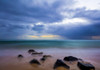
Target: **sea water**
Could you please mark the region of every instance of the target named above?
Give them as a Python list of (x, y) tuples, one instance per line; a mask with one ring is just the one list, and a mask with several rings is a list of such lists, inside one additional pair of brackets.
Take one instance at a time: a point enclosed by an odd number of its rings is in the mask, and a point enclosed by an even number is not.
[(100, 40), (18, 40), (14, 41), (0, 41), (0, 49), (5, 48), (20, 48), (18, 49), (25, 48), (99, 48), (100, 46)]

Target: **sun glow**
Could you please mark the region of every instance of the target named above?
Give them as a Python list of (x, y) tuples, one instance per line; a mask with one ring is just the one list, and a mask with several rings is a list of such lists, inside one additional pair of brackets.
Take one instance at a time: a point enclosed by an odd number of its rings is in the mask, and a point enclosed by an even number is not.
[(27, 37), (38, 38), (38, 36), (37, 36), (29, 36)]
[(26, 37), (29, 37), (27, 38), (36, 39), (61, 39), (61, 36), (57, 35), (42, 35), (40, 36), (30, 35)]
[(50, 38), (59, 37), (61, 36), (55, 35), (43, 35), (39, 37), (46, 38)]

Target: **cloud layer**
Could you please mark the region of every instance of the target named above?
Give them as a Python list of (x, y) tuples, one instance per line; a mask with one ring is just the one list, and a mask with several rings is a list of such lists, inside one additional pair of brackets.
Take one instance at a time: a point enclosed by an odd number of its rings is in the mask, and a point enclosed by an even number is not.
[(100, 4), (100, 1), (95, 2), (92, 0), (92, 2), (94, 2), (95, 7), (92, 7), (90, 2), (86, 3), (86, 1), (83, 1), (82, 4), (83, 2), (82, 6), (79, 7), (79, 5), (81, 5), (81, 3), (79, 0), (0, 0), (0, 36), (0, 40), (6, 40), (23, 39), (29, 39), (24, 37), (25, 36), (31, 36), (29, 35), (40, 37), (38, 36), (49, 35), (53, 35), (51, 36), (57, 35), (61, 37), (60, 40), (61, 38), (68, 39), (98, 39), (96, 38), (100, 36), (100, 9), (98, 8)]

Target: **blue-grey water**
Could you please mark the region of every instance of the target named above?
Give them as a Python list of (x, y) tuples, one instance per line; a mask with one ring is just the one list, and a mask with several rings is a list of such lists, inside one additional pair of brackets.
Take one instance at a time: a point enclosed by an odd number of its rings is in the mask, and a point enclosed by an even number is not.
[(100, 40), (21, 40), (17, 41), (0, 41), (0, 48), (32, 48), (30, 47), (35, 48), (56, 48), (54, 47), (61, 48), (92, 48), (90, 47), (99, 48), (100, 46)]

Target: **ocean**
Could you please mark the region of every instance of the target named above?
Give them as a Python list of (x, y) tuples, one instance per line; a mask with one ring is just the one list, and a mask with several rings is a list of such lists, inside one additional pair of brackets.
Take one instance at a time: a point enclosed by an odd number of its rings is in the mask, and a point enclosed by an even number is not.
[(100, 40), (17, 40), (15, 41), (0, 41), (0, 47), (1, 49), (6, 48), (20, 48), (18, 49), (25, 48), (99, 48), (100, 46)]

